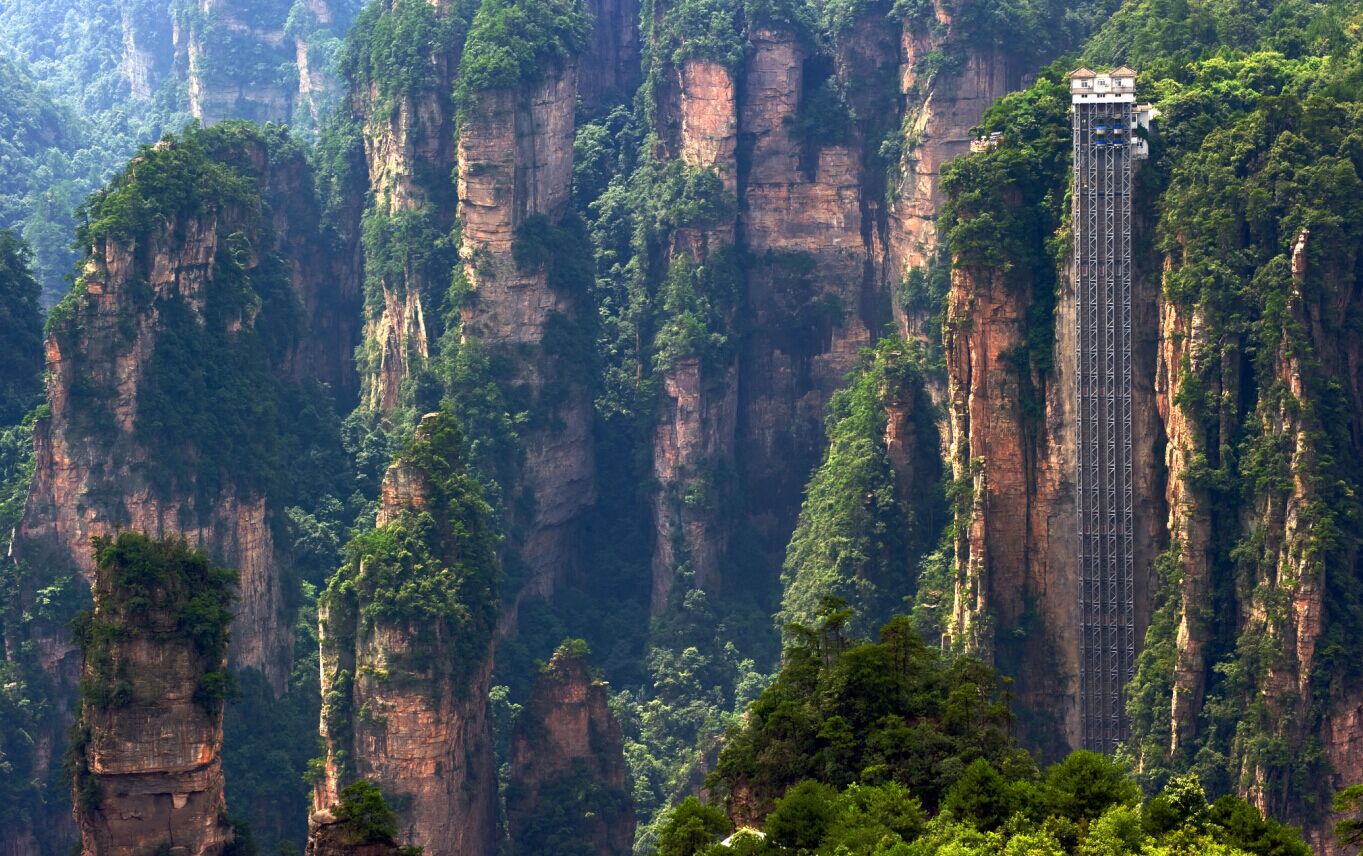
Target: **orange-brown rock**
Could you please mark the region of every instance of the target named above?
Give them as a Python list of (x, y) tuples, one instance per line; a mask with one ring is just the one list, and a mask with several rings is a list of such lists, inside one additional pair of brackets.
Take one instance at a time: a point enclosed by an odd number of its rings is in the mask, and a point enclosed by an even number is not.
[(739, 115), (740, 136), (750, 167), (742, 180), (740, 228), (746, 250), (757, 262), (749, 267), (746, 288), (746, 335), (740, 361), (739, 459), (748, 493), (755, 498), (750, 518), (773, 567), (777, 567), (796, 516), (803, 486), (822, 449), (824, 407), (863, 348), (889, 316), (888, 297), (874, 276), (875, 228), (863, 199), (863, 162), (853, 128), (848, 143), (818, 144), (798, 139), (792, 133), (807, 87), (804, 77), (812, 57), (800, 39), (787, 32), (759, 30), (748, 34), (753, 47), (744, 68)]
[[(222, 741), (222, 700), (203, 697), (207, 674), (225, 675), (225, 650), (185, 633), (179, 613), (191, 596), (215, 596), (224, 606), (230, 599), (230, 591), (185, 570), (207, 568), (207, 560), (174, 541), (149, 561), (144, 540), (124, 536), (112, 546), (100, 545), (100, 553), (123, 552), (111, 560), (102, 560), (94, 583), (94, 609), (84, 632), (83, 700), (78, 724), (73, 787), (76, 817), (80, 830), (82, 856), (137, 856), (163, 850), (188, 856), (216, 856), (233, 837), (226, 820), (220, 753)], [(117, 576), (126, 557), (145, 563), (130, 571), (145, 589), (130, 591), (128, 581)], [(160, 575), (152, 582), (145, 581), (149, 572)]]
[[(957, 508), (955, 615), (947, 627), (953, 644), (991, 660), (1013, 679), (1018, 707), (1032, 714), (1024, 723), (1023, 743), (1054, 756), (1063, 755), (1077, 738), (1078, 644), (1073, 490), (1071, 483), (1075, 449), (1073, 426), (1073, 292), (1063, 290), (1056, 323), (1056, 369), (1050, 378), (1018, 364), (1010, 355), (1023, 346), (1031, 286), (1013, 281), (1003, 272), (960, 268), (953, 272), (944, 325), (948, 381), (950, 463), (953, 477), (972, 486), (964, 507)], [(1026, 412), (1023, 401), (1035, 396), (1045, 402), (1044, 417)], [(1019, 639), (1012, 630), (1025, 627), (1028, 633)]]
[(323, 809), (311, 813), (309, 826), (310, 832), (304, 856), (399, 856), (401, 848), (391, 841), (367, 841), (356, 835), (348, 823), (337, 820), (329, 810)]
[[(734, 468), (738, 389), (736, 363), (731, 359), (718, 366), (693, 354), (677, 358), (663, 371), (660, 407), (652, 445), (652, 474), (658, 485), (652, 497), (653, 535), (651, 610), (655, 615), (666, 609), (681, 569), (689, 570), (689, 584), (705, 588), (720, 584), (720, 568), (733, 522), (725, 517), (725, 478)], [(719, 175), (725, 194), (733, 194), (737, 186), (737, 88), (730, 69), (710, 60), (690, 58), (676, 72), (674, 91), (681, 114), (674, 146), (682, 163), (688, 168), (712, 170)], [(732, 213), (716, 222), (678, 227), (674, 235), (668, 263), (688, 268), (721, 262), (721, 254), (732, 253), (737, 219)], [(733, 310), (723, 313), (726, 327), (735, 323)]]
[[(459, 462), (461, 439), (434, 413), (423, 418), (412, 448), (398, 457), (385, 475), (376, 538), (421, 538), (421, 546), (406, 547), (396, 555), (359, 548), (354, 564), (342, 569), (319, 604), (323, 706), (321, 731), (327, 751), (324, 773), (314, 787), (313, 841), (334, 839), (326, 812), (337, 804), (343, 787), (360, 778), (376, 783), (391, 800), (399, 816), (398, 843), (422, 847), (427, 856), (475, 856), (495, 852), (497, 797), (488, 705), (496, 606), (494, 550), (487, 508)], [(460, 599), (454, 614), (427, 614), (423, 605), (393, 606), (402, 596), (386, 585)]]
[(507, 496), (528, 498), (529, 503), (511, 502), (514, 549), (530, 574), (519, 596), (549, 594), (575, 571), (578, 520), (595, 497), (591, 402), (581, 379), (566, 376), (561, 360), (544, 347), (550, 325), (582, 317), (581, 295), (556, 287), (550, 268), (554, 261), (527, 265), (515, 259), (514, 247), (522, 227), (533, 218), (553, 229), (567, 213), (572, 177), (576, 66), (572, 63), (548, 69), (542, 82), (481, 93), (458, 127), (458, 198), (464, 272), (474, 294), (461, 316), (463, 340), (508, 358), (512, 373), (503, 383), (528, 395), (538, 415), (519, 437), (524, 453)]
[[(306, 164), (300, 154), (280, 157), (263, 137), (247, 131), (222, 156), (260, 191), (271, 217), (262, 218), (240, 205), (208, 199), (197, 212), (175, 214), (132, 236), (111, 236), (92, 247), (63, 317), (52, 321), (46, 345), (48, 414), (35, 427), (35, 467), (26, 506), (10, 552), (44, 585), (70, 577), (85, 584), (94, 580), (91, 539), (129, 528), (156, 537), (180, 534), (241, 574), (237, 618), (246, 631), (234, 637), (228, 656), (234, 668), (258, 668), (277, 693), (283, 689), (290, 667), (293, 635), (285, 587), (286, 547), (276, 541), (274, 523), (284, 511), (260, 485), (238, 481), (233, 473), (211, 473), (213, 487), (199, 488), (205, 473), (189, 467), (168, 477), (162, 464), (172, 452), (178, 460), (210, 460), (217, 449), (170, 448), (138, 422), (159, 344), (165, 336), (190, 336), (210, 323), (227, 338), (253, 336), (257, 324), (276, 324), (286, 335), (267, 372), (283, 385), (316, 378), (353, 389), (347, 341), (354, 342), (347, 298), (321, 235)], [(35, 736), (35, 757), (40, 769), (59, 764), (79, 670), (79, 658), (64, 626), (36, 623), (32, 639), (7, 638), (7, 645), (33, 644), (57, 694), (50, 733)], [(266, 257), (284, 262), (267, 274), (301, 309), (293, 320), (273, 317), (280, 304), (243, 305), (222, 313), (213, 283), (221, 276), (254, 277)], [(46, 825), (50, 841), (62, 840), (64, 808), (54, 802), (55, 817)], [(230, 257), (235, 267), (229, 275), (222, 267)], [(275, 427), (261, 425), (262, 439)]]
[(624, 856), (632, 851), (635, 822), (621, 731), (608, 705), (608, 685), (591, 675), (582, 653), (561, 646), (544, 669), (520, 718), (512, 740), (507, 808), (508, 828), (513, 854), (543, 853), (546, 842), (567, 837), (585, 844), (591, 853), (607, 856)]
[[(936, 221), (944, 200), (939, 185), (941, 170), (948, 162), (968, 152), (972, 133), (992, 101), (1022, 85), (1024, 70), (1011, 60), (1004, 48), (963, 44), (945, 2), (933, 2), (933, 21), (904, 27), (901, 33), (899, 88), (905, 103), (904, 152), (888, 212), (887, 276), (892, 283), (904, 279), (910, 270), (941, 263)], [(958, 72), (928, 70), (924, 58), (939, 51), (961, 51), (965, 62)], [(930, 335), (923, 326), (926, 318), (906, 318), (901, 307), (895, 309), (905, 336)]]
[(655, 535), (652, 569), (651, 610), (656, 615), (667, 607), (679, 566), (687, 563), (696, 586), (707, 588), (721, 583), (720, 570), (731, 522), (725, 519), (720, 504), (726, 467), (732, 467), (733, 441), (736, 422), (736, 371), (732, 368), (721, 378), (709, 379), (698, 356), (680, 359), (663, 376), (662, 410), (653, 434), (653, 473), (659, 484), (653, 503)]
[[(1328, 793), (1357, 782), (1363, 761), (1359, 748), (1359, 693), (1322, 675), (1321, 650), (1328, 640), (1328, 577), (1356, 570), (1360, 558), (1349, 549), (1326, 561), (1316, 509), (1328, 505), (1320, 458), (1326, 432), (1312, 403), (1320, 395), (1319, 376), (1337, 379), (1350, 448), (1335, 454), (1358, 455), (1357, 426), (1363, 417), (1363, 345), (1340, 333), (1334, 320), (1355, 313), (1363, 295), (1351, 272), (1352, 259), (1316, 258), (1313, 270), (1310, 232), (1302, 230), (1290, 253), (1291, 284), (1279, 342), (1251, 377), (1233, 339), (1218, 340), (1199, 309), (1167, 302), (1162, 320), (1161, 409), (1167, 428), (1171, 527), (1180, 583), (1174, 595), (1177, 623), (1170, 718), (1169, 755), (1183, 758), (1200, 745), (1208, 685), (1214, 666), (1210, 653), (1226, 634), (1261, 641), (1254, 654), (1257, 667), (1247, 688), (1248, 726), (1266, 731), (1297, 764), (1310, 763), (1313, 747), (1320, 747), (1326, 781), (1317, 784)], [(1238, 790), (1266, 814), (1300, 825), (1319, 853), (1344, 853), (1330, 832), (1330, 817), (1301, 797), (1302, 785), (1288, 779), (1293, 763), (1236, 743), (1231, 746)], [(1199, 467), (1217, 466), (1241, 415), (1232, 404), (1252, 393), (1255, 400), (1255, 449), (1274, 449), (1276, 457), (1260, 467), (1241, 515), (1222, 514), (1195, 473)], [(1200, 377), (1208, 386), (1206, 400), (1220, 403), (1200, 420), (1177, 395), (1187, 377)], [(1227, 585), (1224, 559), (1217, 554), (1231, 537), (1239, 540), (1235, 584)], [(1234, 599), (1230, 609), (1217, 616), (1205, 609), (1218, 588)], [(1241, 467), (1256, 466), (1251, 453)]]

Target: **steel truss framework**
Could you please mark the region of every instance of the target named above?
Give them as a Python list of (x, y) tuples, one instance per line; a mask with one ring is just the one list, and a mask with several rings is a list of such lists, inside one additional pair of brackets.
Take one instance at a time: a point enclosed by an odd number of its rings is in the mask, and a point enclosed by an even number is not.
[(1089, 750), (1112, 753), (1126, 736), (1124, 689), (1132, 676), (1135, 663), (1131, 384), (1132, 349), (1131, 302), (1132, 212), (1131, 194), (1133, 105), (1128, 102), (1096, 102), (1073, 104), (1074, 165), (1072, 219), (1076, 271), (1078, 420), (1077, 517), (1080, 593), (1080, 696), (1083, 746)]

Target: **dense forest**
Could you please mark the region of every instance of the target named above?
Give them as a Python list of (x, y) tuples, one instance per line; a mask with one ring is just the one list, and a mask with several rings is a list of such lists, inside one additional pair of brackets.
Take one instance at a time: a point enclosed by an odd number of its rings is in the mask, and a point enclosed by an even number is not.
[[(13, 0), (0, 7), (0, 740), (0, 854), (373, 855), (515, 854), (1349, 854), (1363, 841), (1363, 257), (1363, 3), (1340, 0)], [(1156, 117), (1134, 176), (1132, 382), (1136, 667), (1121, 696), (1125, 740), (1114, 756), (1081, 751), (1075, 320), (1070, 70), (1137, 69), (1136, 96)]]

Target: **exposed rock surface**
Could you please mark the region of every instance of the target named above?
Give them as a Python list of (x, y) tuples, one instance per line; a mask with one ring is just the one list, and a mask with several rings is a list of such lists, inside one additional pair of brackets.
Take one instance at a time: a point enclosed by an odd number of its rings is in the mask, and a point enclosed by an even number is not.
[(591, 400), (581, 378), (571, 376), (562, 359), (545, 346), (551, 325), (580, 318), (587, 310), (581, 295), (555, 285), (555, 252), (571, 251), (567, 247), (547, 253), (547, 260), (530, 262), (515, 258), (522, 227), (533, 219), (547, 230), (555, 229), (567, 214), (572, 178), (577, 69), (572, 62), (546, 70), (543, 81), (514, 88), (484, 92), (460, 123), (458, 142), (458, 199), (463, 241), (461, 255), (473, 298), (462, 311), (463, 338), (508, 361), (510, 374), (503, 382), (531, 400), (537, 418), (519, 436), (525, 456), (506, 491), (510, 501), (514, 550), (529, 576), (519, 595), (547, 595), (577, 569), (577, 520), (595, 498)]
[(154, 15), (138, 14), (134, 8), (125, 5), (120, 8), (123, 47), (122, 68), (134, 99), (148, 99), (154, 94), (167, 74), (171, 71), (173, 57), (172, 32), (171, 22)]
[(535, 848), (548, 818), (563, 818), (563, 826), (595, 854), (619, 856), (632, 852), (635, 826), (621, 731), (608, 705), (608, 685), (591, 675), (582, 655), (560, 647), (540, 677), (520, 718), (512, 742), (507, 808), (508, 828), (514, 853), (544, 852)]
[[(1228, 636), (1239, 640), (1238, 666), (1244, 669), (1246, 640), (1258, 641), (1248, 687), (1218, 690), (1223, 697), (1239, 691), (1250, 693), (1246, 726), (1269, 732), (1286, 755), (1266, 755), (1236, 741), (1231, 747), (1240, 792), (1266, 814), (1299, 824), (1320, 853), (1344, 853), (1333, 839), (1328, 812), (1316, 810), (1300, 793), (1315, 786), (1328, 794), (1356, 782), (1361, 768), (1358, 692), (1327, 673), (1330, 660), (1319, 655), (1329, 639), (1329, 576), (1355, 573), (1360, 559), (1352, 550), (1336, 551), (1333, 561), (1323, 560), (1318, 513), (1331, 483), (1320, 463), (1330, 430), (1319, 422), (1320, 376), (1337, 379), (1338, 417), (1348, 424), (1332, 426), (1345, 445), (1332, 454), (1357, 460), (1363, 402), (1363, 345), (1342, 333), (1337, 320), (1356, 315), (1363, 293), (1351, 271), (1352, 259), (1323, 258), (1311, 252), (1311, 234), (1303, 229), (1290, 253), (1291, 286), (1279, 341), (1255, 377), (1241, 361), (1235, 347), (1216, 342), (1200, 311), (1167, 302), (1161, 319), (1160, 408), (1168, 434), (1169, 520), (1179, 585), (1170, 595), (1177, 622), (1170, 717), (1170, 757), (1186, 757), (1204, 737), (1209, 677), (1218, 659), (1225, 659)], [(1196, 473), (1228, 448), (1227, 433), (1241, 416), (1227, 403), (1200, 424), (1177, 394), (1190, 375), (1211, 381), (1206, 400), (1232, 402), (1253, 400), (1258, 432), (1242, 467), (1261, 466), (1246, 508), (1241, 515), (1223, 514)], [(1307, 783), (1288, 779), (1295, 765), (1310, 764), (1317, 746), (1329, 781)], [(1237, 552), (1234, 581), (1217, 551), (1237, 537), (1244, 546)], [(1205, 606), (1219, 597), (1229, 602), (1218, 614)], [(1268, 465), (1252, 455), (1276, 450)]]
[[(1077, 734), (1078, 650), (1077, 625), (1077, 570), (1074, 544), (1072, 471), (1074, 462), (1072, 357), (1073, 293), (1066, 288), (1056, 323), (1056, 370), (1051, 377), (1038, 376), (1009, 358), (1023, 343), (1031, 287), (1010, 283), (1002, 272), (958, 268), (953, 274), (944, 327), (948, 378), (950, 457), (953, 478), (970, 485), (969, 506), (958, 509), (955, 551), (956, 581), (955, 613), (949, 627), (953, 644), (991, 660), (1014, 679), (1024, 746), (1043, 748), (1049, 756), (1063, 755)], [(1046, 403), (1044, 417), (1028, 413), (1024, 401), (1039, 398)], [(1020, 627), (1028, 631), (1020, 638), (1013, 632)]]
[[(664, 378), (663, 404), (653, 446), (654, 475), (660, 486), (655, 503), (654, 611), (666, 604), (674, 570), (688, 560), (698, 585), (723, 585), (713, 570), (727, 548), (727, 528), (706, 521), (704, 505), (679, 503), (677, 498), (702, 496), (696, 472), (732, 470), (748, 498), (744, 520), (766, 565), (778, 568), (806, 480), (822, 450), (824, 408), (863, 346), (869, 345), (893, 314), (892, 288), (910, 271), (936, 258), (935, 217), (943, 202), (937, 186), (941, 165), (967, 150), (971, 131), (991, 101), (1022, 82), (1021, 73), (1002, 51), (959, 47), (948, 13), (939, 8), (937, 26), (886, 27), (884, 15), (867, 13), (838, 35), (831, 56), (818, 52), (794, 33), (763, 27), (747, 32), (751, 48), (733, 71), (710, 59), (688, 58), (655, 94), (665, 154), (693, 167), (714, 167), (740, 204), (734, 225), (718, 231), (678, 228), (672, 252), (699, 260), (731, 238), (744, 256), (742, 312), (730, 322), (743, 331), (741, 349), (731, 369), (737, 384), (717, 368), (706, 374), (683, 362)], [(882, 138), (906, 110), (906, 152), (888, 211), (883, 167), (873, 155)], [(948, 48), (964, 53), (962, 71), (923, 78), (923, 57)], [(820, 95), (829, 79), (839, 81), (856, 119), (843, 121)], [(928, 336), (919, 323), (905, 332)]]
[[(137, 598), (116, 586), (109, 569), (102, 566), (94, 584), (94, 608), (87, 633), (83, 679), (87, 688), (78, 726), (73, 788), (83, 856), (137, 856), (166, 849), (189, 856), (217, 856), (234, 837), (226, 821), (220, 753), (223, 735), (221, 702), (201, 699), (204, 675), (224, 669), (221, 651), (206, 652), (182, 631), (180, 616), (167, 603), (184, 594), (168, 589), (164, 583), (153, 584), (149, 598)], [(136, 599), (152, 604), (137, 606)]]
[[(315, 129), (326, 109), (335, 101), (340, 88), (330, 64), (332, 47), (319, 51), (318, 47), (342, 34), (349, 22), (337, 13), (348, 6), (329, 0), (304, 0), (295, 4), (260, 5), (240, 0), (196, 0), (191, 9), (178, 14), (175, 29), (175, 48), (187, 83), (190, 114), (207, 126), (231, 117), (260, 122), (292, 123), (303, 129)], [(291, 64), (296, 68), (296, 77), (283, 71)]]
[[(889, 208), (886, 273), (891, 283), (901, 282), (913, 268), (925, 269), (940, 262), (936, 219), (944, 201), (939, 185), (940, 172), (947, 162), (968, 152), (973, 130), (992, 101), (1024, 84), (1024, 71), (1003, 49), (964, 45), (944, 2), (933, 2), (933, 21), (904, 27), (901, 33), (899, 87), (905, 102), (904, 152)], [(949, 51), (963, 54), (963, 66), (957, 74), (929, 72), (924, 61), (932, 53)], [(925, 336), (924, 317), (906, 317), (901, 306), (895, 308), (905, 335)]]
[[(315, 786), (311, 849), (334, 846), (326, 812), (337, 804), (343, 787), (358, 778), (374, 782), (392, 799), (400, 818), (398, 842), (422, 847), (428, 856), (475, 856), (495, 852), (497, 793), (487, 698), (492, 668), (492, 618), (483, 626), (464, 626), (439, 618), (395, 615), (373, 603), (363, 581), (376, 575), (432, 573), (442, 564), (468, 580), (467, 562), (493, 561), (486, 523), (468, 522), (461, 507), (438, 507), (447, 498), (431, 479), (440, 477), (426, 470), (411, 453), (398, 458), (385, 474), (379, 533), (412, 525), (411, 516), (424, 512), (434, 515), (435, 528), (422, 537), (432, 538), (430, 562), (408, 568), (370, 568), (377, 558), (366, 553), (344, 584), (334, 582), (319, 608), (324, 706), (321, 729), (327, 752), (324, 774)], [(460, 583), (460, 597), (483, 597), (490, 602), (459, 607), (475, 614), (492, 611), (494, 594), (480, 592), (477, 581)], [(459, 552), (467, 546), (448, 530), (457, 515), (471, 531), (483, 528), (468, 554)], [(415, 443), (432, 443), (433, 416), (425, 417)], [(459, 454), (458, 447), (433, 450), (438, 459)], [(407, 553), (395, 561), (416, 561)]]
[[(212, 474), (213, 488), (201, 487), (193, 470), (168, 479), (160, 466), (171, 451), (182, 458), (209, 459), (216, 450), (189, 447), (170, 450), (139, 426), (139, 408), (148, 406), (147, 386), (160, 341), (168, 335), (191, 337), (208, 325), (227, 337), (252, 335), (257, 325), (281, 323), (291, 337), (268, 370), (282, 384), (319, 378), (343, 388), (354, 386), (346, 340), (354, 341), (347, 302), (317, 227), (318, 218), (301, 153), (273, 158), (266, 140), (248, 133), (226, 157), (258, 186), (274, 217), (262, 221), (239, 205), (208, 202), (199, 212), (178, 214), (130, 238), (111, 237), (92, 247), (65, 315), (52, 321), (46, 345), (49, 414), (35, 427), (35, 469), (23, 519), (12, 546), (12, 559), (26, 564), (39, 581), (94, 580), (91, 539), (127, 528), (157, 537), (179, 534), (240, 574), (238, 624), (245, 629), (234, 638), (228, 655), (234, 668), (259, 668), (276, 692), (282, 691), (290, 666), (293, 637), (285, 590), (286, 548), (277, 541), (272, 521), (283, 512), (259, 486)], [(54, 684), (59, 707), (48, 733), (36, 737), (35, 754), (39, 770), (60, 763), (80, 663), (65, 627), (39, 625), (32, 640), (6, 639), (11, 646), (30, 641), (42, 652), (39, 661)], [(271, 307), (221, 312), (214, 291), (229, 256), (241, 263), (244, 276), (254, 276), (267, 255), (285, 263), (272, 271), (301, 309), (294, 328)], [(62, 808), (57, 805), (49, 829), (53, 841), (63, 836)], [(229, 247), (244, 239), (257, 251), (233, 255)]]
[(310, 819), (310, 833), (304, 856), (400, 856), (400, 847), (390, 841), (368, 842), (355, 835), (349, 824), (338, 820), (327, 809), (312, 812)]
[(640, 10), (638, 0), (588, 0), (587, 6), (593, 20), (591, 40), (579, 67), (578, 90), (584, 107), (589, 111), (598, 110), (614, 102), (627, 100), (637, 86), (642, 76), (639, 24)]
[[(733, 474), (736, 442), (738, 386), (736, 360), (731, 357), (721, 365), (690, 354), (674, 360), (663, 372), (661, 404), (653, 438), (653, 475), (657, 482), (652, 508), (654, 535), (652, 562), (651, 610), (656, 615), (667, 607), (680, 568), (688, 567), (695, 585), (708, 588), (721, 582), (719, 572), (732, 524), (724, 512), (724, 480)], [(679, 130), (670, 145), (686, 168), (715, 171), (727, 195), (737, 189), (738, 92), (733, 75), (727, 68), (710, 60), (688, 59), (676, 72), (675, 84), (667, 89), (680, 110)], [(716, 222), (679, 227), (674, 236), (668, 263), (688, 269), (719, 262), (721, 253), (733, 253), (737, 216), (731, 212)], [(735, 313), (729, 309), (723, 322), (733, 325)]]

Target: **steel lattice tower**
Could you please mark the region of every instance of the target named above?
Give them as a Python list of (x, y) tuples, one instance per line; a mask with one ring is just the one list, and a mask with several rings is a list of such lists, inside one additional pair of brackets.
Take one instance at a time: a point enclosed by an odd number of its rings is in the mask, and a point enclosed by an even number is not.
[(1077, 319), (1078, 446), (1076, 482), (1080, 620), (1080, 697), (1083, 747), (1111, 754), (1126, 737), (1124, 689), (1133, 675), (1135, 660), (1131, 389), (1132, 381), (1131, 267), (1132, 261), (1132, 160), (1144, 155), (1144, 142), (1133, 135), (1139, 117), (1134, 102), (1134, 72), (1124, 68), (1103, 76), (1084, 69), (1071, 74), (1073, 141), (1072, 223)]

